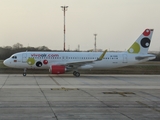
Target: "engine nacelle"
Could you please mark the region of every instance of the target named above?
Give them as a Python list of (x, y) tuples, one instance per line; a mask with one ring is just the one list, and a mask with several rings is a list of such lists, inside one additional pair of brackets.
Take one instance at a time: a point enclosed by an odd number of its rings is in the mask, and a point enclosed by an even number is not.
[(65, 73), (66, 70), (65, 66), (59, 65), (52, 65), (49, 70), (52, 74), (61, 74)]

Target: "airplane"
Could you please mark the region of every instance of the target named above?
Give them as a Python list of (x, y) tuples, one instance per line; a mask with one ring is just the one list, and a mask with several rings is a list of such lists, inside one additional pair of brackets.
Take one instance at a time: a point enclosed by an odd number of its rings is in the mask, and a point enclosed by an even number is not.
[(14, 54), (3, 62), (6, 66), (14, 68), (20, 68), (24, 69), (23, 74), (23, 76), (26, 76), (26, 70), (29, 69), (49, 69), (49, 71), (53, 74), (64, 74), (65, 72), (72, 71), (74, 76), (79, 77), (80, 75), (79, 70), (84, 69), (90, 69), (88, 70), (97, 69), (108, 69), (122, 67), (139, 63), (154, 59), (156, 58), (156, 56), (152, 54), (148, 54), (148, 50), (150, 45), (151, 39), (153, 33), (153, 29), (146, 29), (131, 46), (127, 51), (121, 52), (107, 52), (107, 49), (103, 52), (43, 52), (29, 51), (16, 53)]

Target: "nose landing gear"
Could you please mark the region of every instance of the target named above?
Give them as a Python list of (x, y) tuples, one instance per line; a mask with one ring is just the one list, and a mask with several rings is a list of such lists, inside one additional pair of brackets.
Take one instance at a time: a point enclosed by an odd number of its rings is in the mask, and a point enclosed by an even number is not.
[(24, 68), (23, 76), (26, 76), (26, 68)]

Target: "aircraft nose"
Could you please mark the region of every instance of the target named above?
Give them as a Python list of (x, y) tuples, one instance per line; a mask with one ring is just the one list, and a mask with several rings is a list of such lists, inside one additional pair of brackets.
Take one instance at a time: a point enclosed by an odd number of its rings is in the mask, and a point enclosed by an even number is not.
[(3, 63), (5, 66), (9, 66), (9, 60), (7, 59), (3, 61)]

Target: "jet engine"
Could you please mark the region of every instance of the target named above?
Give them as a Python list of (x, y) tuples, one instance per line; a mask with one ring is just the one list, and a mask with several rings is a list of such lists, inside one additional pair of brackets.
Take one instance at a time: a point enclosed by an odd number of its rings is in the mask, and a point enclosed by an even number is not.
[(52, 65), (49, 70), (49, 72), (51, 72), (53, 74), (61, 74), (65, 73), (66, 69), (65, 66), (61, 65)]

